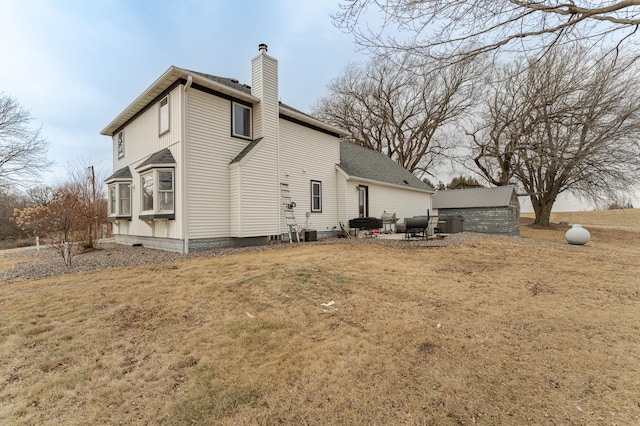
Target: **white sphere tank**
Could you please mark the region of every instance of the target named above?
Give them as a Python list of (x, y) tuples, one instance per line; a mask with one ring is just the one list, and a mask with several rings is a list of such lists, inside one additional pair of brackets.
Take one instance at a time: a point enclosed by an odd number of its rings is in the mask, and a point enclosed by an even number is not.
[(578, 245), (584, 245), (590, 241), (590, 235), (589, 231), (578, 224), (574, 224), (565, 234), (565, 239), (569, 244)]

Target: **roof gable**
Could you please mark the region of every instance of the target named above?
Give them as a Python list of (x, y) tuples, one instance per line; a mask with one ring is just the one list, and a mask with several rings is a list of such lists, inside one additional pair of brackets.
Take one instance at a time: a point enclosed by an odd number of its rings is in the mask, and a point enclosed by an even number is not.
[(381, 182), (409, 188), (427, 191), (432, 191), (434, 190), (392, 159), (385, 155), (367, 148), (344, 141), (340, 142), (340, 163), (338, 166), (349, 176)]
[[(250, 86), (231, 78), (221, 77), (172, 66), (164, 73), (126, 108), (106, 127), (101, 131), (102, 135), (111, 136), (124, 127), (132, 120), (156, 102), (167, 93), (182, 83), (186, 85), (190, 78), (194, 87), (249, 104), (256, 104), (261, 100), (252, 95)], [(334, 133), (339, 136), (347, 136), (348, 132), (323, 122), (305, 113), (280, 102), (279, 113), (327, 131)]]
[(515, 186), (502, 186), (491, 188), (477, 188), (453, 190), (439, 191), (435, 193), (432, 200), (434, 209), (459, 208), (492, 207), (500, 207), (509, 206), (515, 191)]

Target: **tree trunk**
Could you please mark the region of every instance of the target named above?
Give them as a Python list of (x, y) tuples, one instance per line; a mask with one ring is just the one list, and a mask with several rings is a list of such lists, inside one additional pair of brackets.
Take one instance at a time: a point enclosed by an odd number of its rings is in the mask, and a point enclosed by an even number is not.
[(531, 195), (530, 197), (535, 214), (534, 225), (548, 228), (550, 225), (550, 217), (552, 208), (555, 201), (556, 196), (550, 196), (547, 194), (543, 194), (541, 195)]

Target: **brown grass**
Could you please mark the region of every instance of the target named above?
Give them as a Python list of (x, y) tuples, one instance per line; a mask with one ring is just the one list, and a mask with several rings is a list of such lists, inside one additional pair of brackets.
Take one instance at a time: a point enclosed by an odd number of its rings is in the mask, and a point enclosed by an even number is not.
[[(186, 260), (159, 265), (70, 275), (39, 281), (3, 284), (0, 291), (0, 424), (309, 424), (640, 424), (640, 267), (638, 246), (640, 229), (630, 232), (590, 229), (593, 239), (587, 246), (570, 246), (562, 241), (563, 229), (544, 231), (523, 226), (524, 239), (480, 239), (458, 247), (436, 248), (403, 248), (367, 244), (301, 245), (289, 249), (206, 259)], [(333, 307), (320, 305), (333, 300)]]

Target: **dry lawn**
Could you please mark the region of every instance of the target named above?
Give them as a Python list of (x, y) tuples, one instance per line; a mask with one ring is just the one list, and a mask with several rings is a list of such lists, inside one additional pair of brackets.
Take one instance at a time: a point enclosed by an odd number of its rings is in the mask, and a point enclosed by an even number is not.
[(23, 281), (0, 285), (0, 424), (82, 425), (87, 424), (297, 424), (301, 425), (414, 424), (489, 424), (640, 425), (640, 228), (628, 231), (589, 228), (594, 239), (587, 246), (570, 246), (562, 241), (563, 229), (544, 231), (524, 227), (525, 239), (499, 238), (478, 239), (458, 247), (432, 248), (392, 247), (359, 243), (299, 245), (290, 249), (166, 263), (161, 265), (76, 274), (39, 281)]

